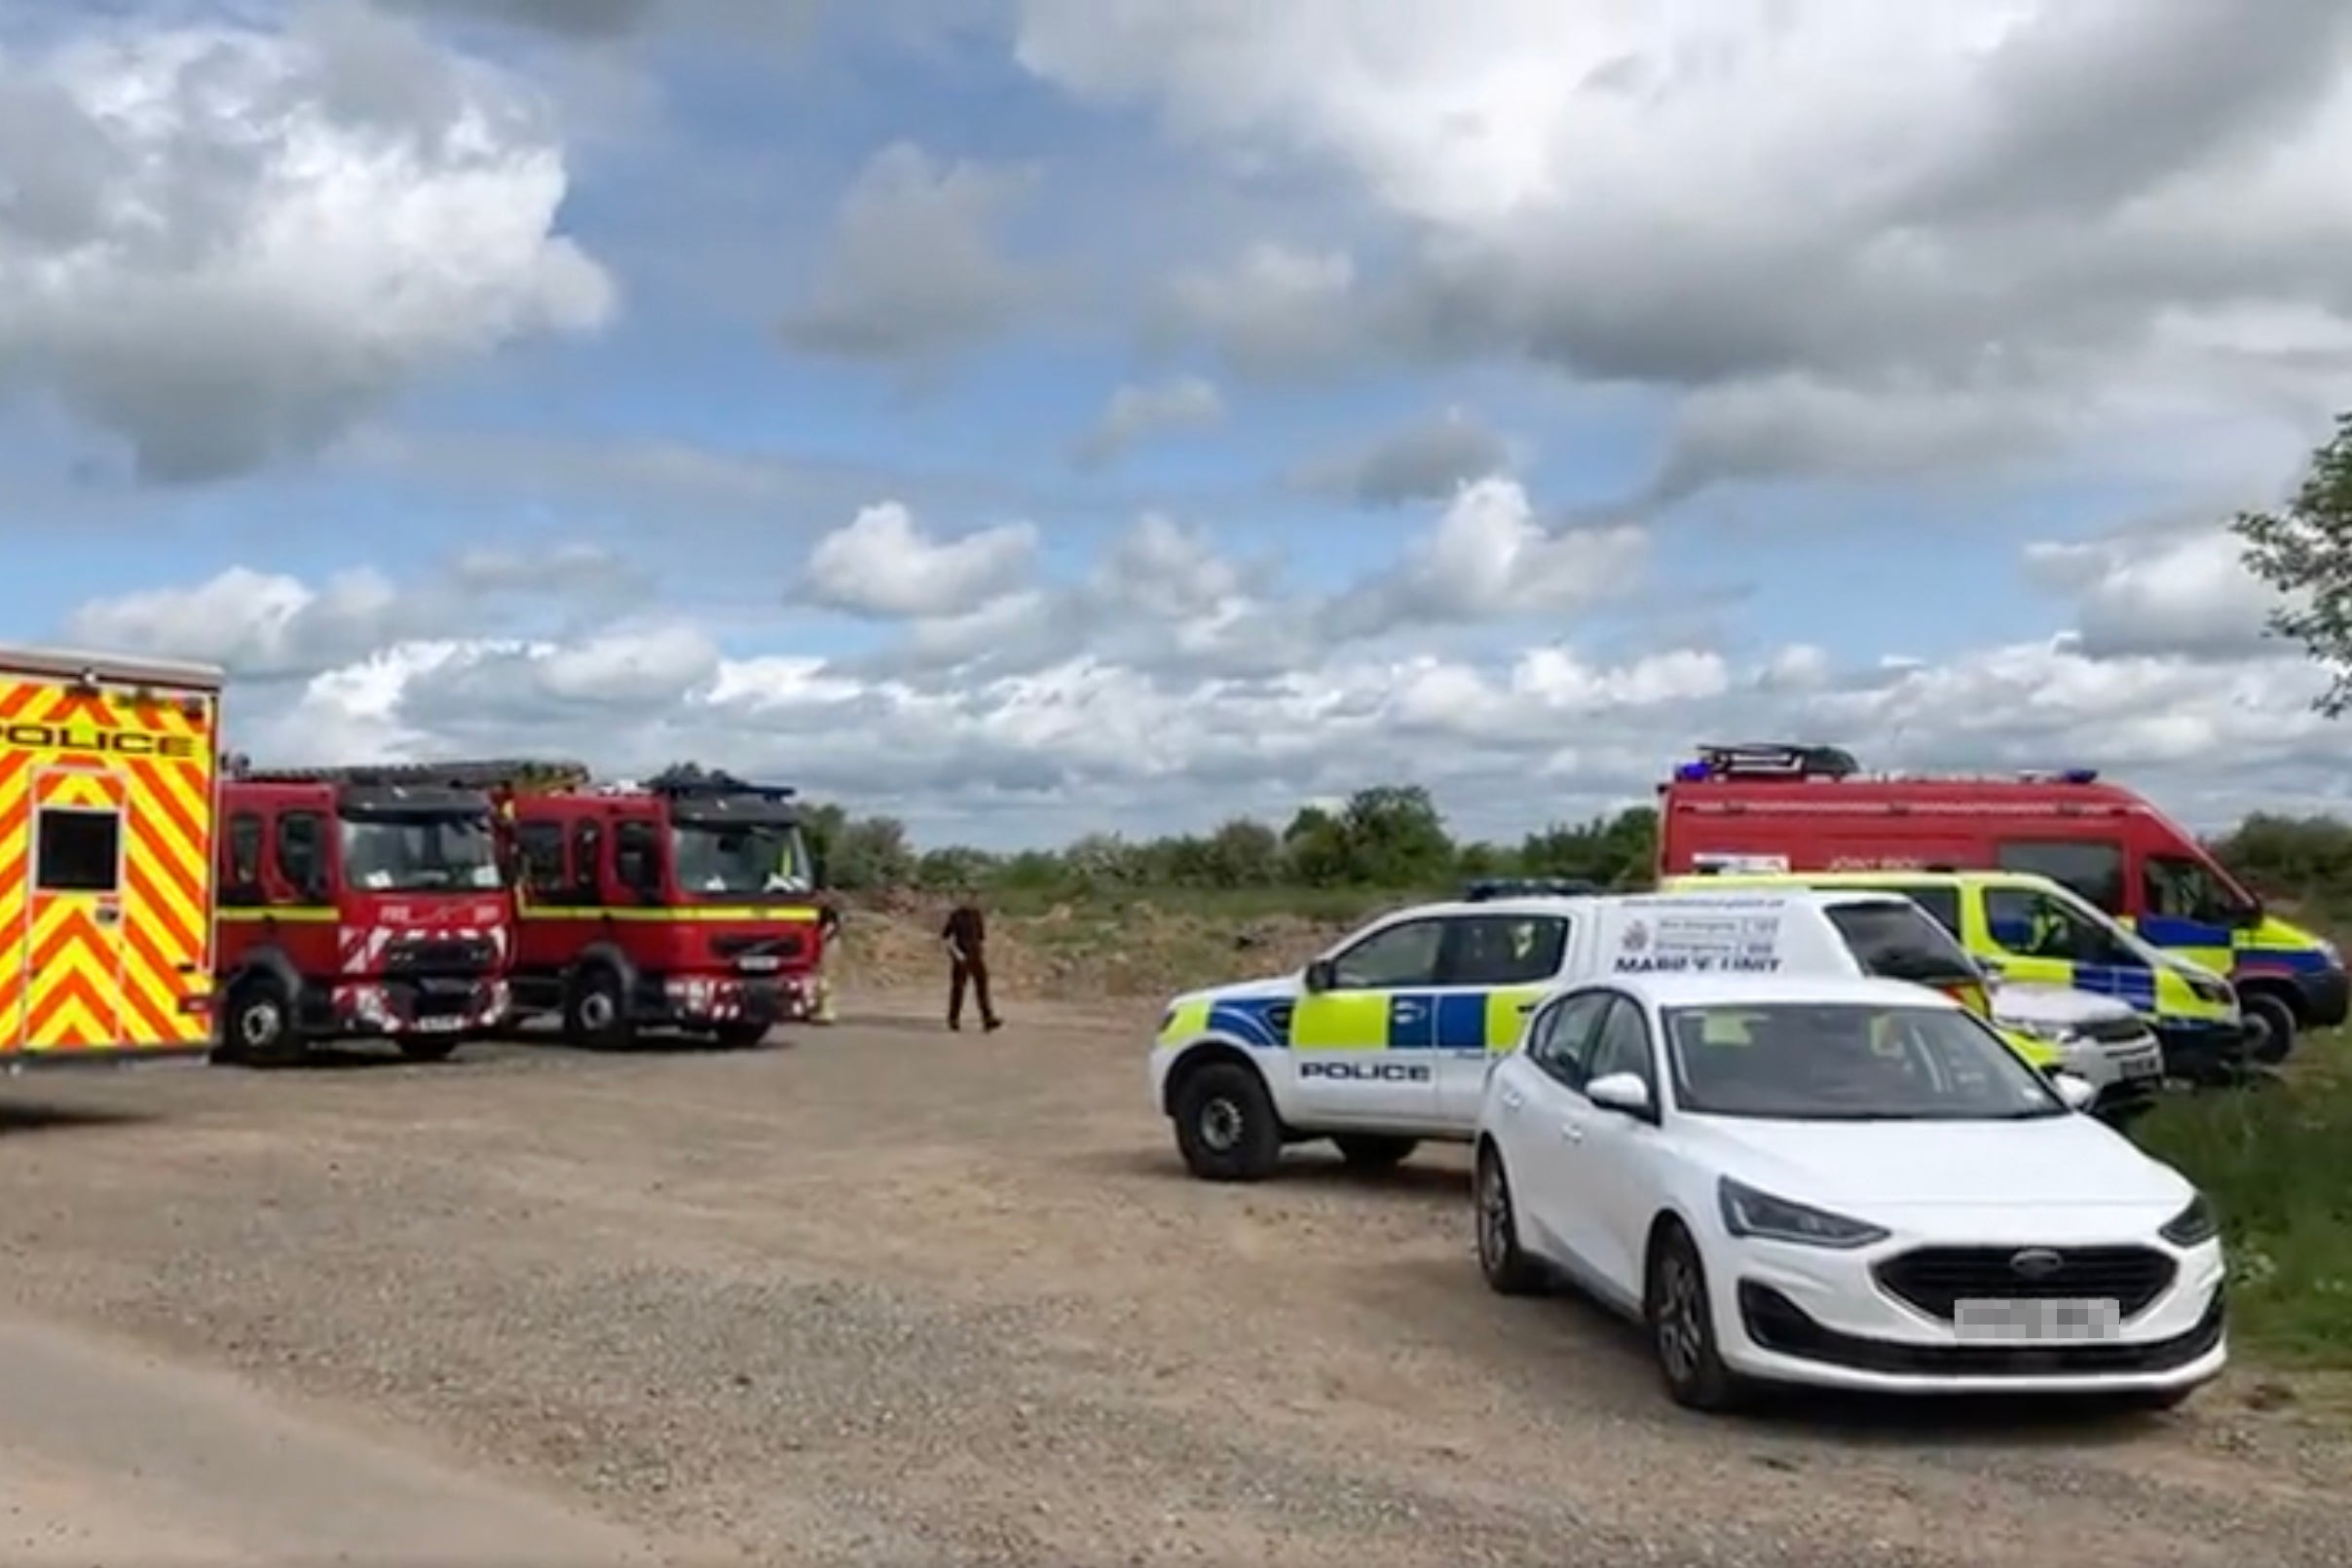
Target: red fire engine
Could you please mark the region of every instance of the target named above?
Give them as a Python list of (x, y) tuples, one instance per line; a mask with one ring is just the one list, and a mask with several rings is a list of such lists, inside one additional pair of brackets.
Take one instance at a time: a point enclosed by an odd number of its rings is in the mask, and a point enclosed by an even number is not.
[(222, 788), (217, 838), (219, 1045), (224, 1057), (268, 1065), (300, 1061), (318, 1040), (389, 1037), (412, 1060), (440, 1060), (467, 1038), (495, 1031), (506, 1014), (511, 908), (498, 855), (491, 802), (477, 789), (443, 784), (415, 769), (370, 767), (259, 770), (233, 757)]
[(643, 1028), (667, 1027), (706, 1034), (730, 1047), (756, 1045), (776, 1024), (806, 1021), (813, 1013), (822, 938), (810, 856), (791, 788), (750, 784), (726, 774), (675, 770), (642, 784), (592, 785), (587, 767), (570, 763), (441, 765), (438, 777), (472, 784), (496, 801), (515, 889), (515, 947), (509, 981), (517, 1017), (559, 1016), (570, 1039), (596, 1048), (625, 1048)]

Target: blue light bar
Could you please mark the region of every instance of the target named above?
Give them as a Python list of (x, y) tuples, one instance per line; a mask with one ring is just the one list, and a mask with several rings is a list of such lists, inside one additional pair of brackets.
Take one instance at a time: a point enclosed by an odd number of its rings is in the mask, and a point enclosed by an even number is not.
[(2099, 776), (2098, 770), (2089, 768), (2079, 768), (2065, 770), (2061, 776), (2066, 783), (2085, 785), (2096, 782)]
[(1691, 762), (1676, 765), (1674, 772), (1674, 779), (1679, 782), (1702, 781), (1711, 776), (1711, 769), (1706, 762)]

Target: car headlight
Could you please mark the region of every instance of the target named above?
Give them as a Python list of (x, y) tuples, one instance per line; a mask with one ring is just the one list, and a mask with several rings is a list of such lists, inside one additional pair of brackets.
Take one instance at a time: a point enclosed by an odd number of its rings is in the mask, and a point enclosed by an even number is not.
[(1998, 1019), (1997, 1027), (2044, 1042), (2061, 1046), (2073, 1046), (2081, 1044), (2086, 1038), (2078, 1027), (2072, 1025), (2042, 1021), (2012, 1019)]
[(2329, 966), (2341, 969), (2343, 967), (2341, 954), (2336, 943), (2321, 938), (2315, 945)]
[(2160, 1228), (2159, 1235), (2173, 1246), (2184, 1249), (2195, 1248), (2215, 1239), (2219, 1233), (2218, 1217), (2206, 1196), (2200, 1191), (2183, 1211)]
[(1838, 1250), (1853, 1250), (1885, 1240), (1891, 1234), (1883, 1227), (1773, 1196), (1727, 1177), (1719, 1180), (1719, 1203), (1727, 1229), (1736, 1237), (1762, 1239)]

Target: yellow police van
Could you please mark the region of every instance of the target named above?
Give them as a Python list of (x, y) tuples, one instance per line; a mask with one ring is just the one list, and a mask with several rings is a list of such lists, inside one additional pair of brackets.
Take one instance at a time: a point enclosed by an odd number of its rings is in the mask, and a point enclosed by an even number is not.
[[(1854, 891), (1728, 888), (1664, 894), (1512, 898), (1437, 903), (1400, 910), (1366, 924), (1292, 974), (1184, 993), (1167, 1007), (1150, 1059), (1149, 1089), (1190, 1172), (1208, 1180), (1255, 1180), (1272, 1173), (1286, 1145), (1327, 1138), (1351, 1165), (1394, 1166), (1422, 1141), (1468, 1141), (1475, 1134), (1489, 1063), (1518, 1044), (1528, 1018), (1558, 987), (1612, 973), (1693, 973), (1874, 976), (1933, 986), (1987, 1013), (1982, 973), (1944, 930), (1901, 895)], [(2009, 1036), (2022, 1055), (2048, 1068), (2065, 1055), (2046, 1039)], [(2093, 1050), (2102, 1063), (2155, 1048), (2141, 1030), (2140, 1041)]]
[(1919, 871), (1877, 869), (1865, 872), (1822, 873), (1730, 872), (1672, 877), (1661, 884), (1664, 889), (1795, 888), (1900, 893), (1915, 902), (2003, 984), (2030, 983), (2092, 992), (2123, 1001), (2146, 1020), (2162, 1046), (2166, 1075), (2203, 1085), (2230, 1081), (2244, 1070), (2250, 1038), (2238, 996), (2226, 978), (2153, 946), (2062, 883), (2035, 874), (1990, 871)]

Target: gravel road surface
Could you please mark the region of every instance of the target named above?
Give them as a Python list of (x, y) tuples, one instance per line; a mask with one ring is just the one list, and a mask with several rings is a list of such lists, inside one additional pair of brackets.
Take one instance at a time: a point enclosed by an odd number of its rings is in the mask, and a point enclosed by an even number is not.
[[(443, 1489), (494, 1544), (536, 1509), (600, 1544), (647, 1538), (673, 1563), (1498, 1563), (2313, 1564), (2352, 1562), (2351, 1445), (2244, 1369), (2173, 1416), (2122, 1417), (1994, 1407), (1807, 1403), (1731, 1422), (1686, 1415), (1664, 1402), (1638, 1341), (1577, 1299), (1500, 1300), (1475, 1277), (1461, 1154), (1426, 1151), (1394, 1175), (1362, 1178), (1303, 1149), (1281, 1179), (1250, 1189), (1189, 1181), (1143, 1098), (1144, 1027), (1062, 1012), (960, 1036), (885, 1000), (755, 1052), (578, 1053), (550, 1045), (477, 1046), (437, 1066), (372, 1061), (288, 1073), (180, 1066), (0, 1081), (0, 1307), (70, 1331), (84, 1376), (123, 1358), (166, 1358), (216, 1391), (172, 1420), (250, 1450), (266, 1400), (299, 1400), (325, 1460), (278, 1477), (302, 1497)], [(0, 1422), (0, 1506), (51, 1532), (103, 1482), (105, 1446), (9, 1408)], [(329, 1554), (293, 1520), (244, 1560), (314, 1561)], [(549, 1533), (541, 1559), (579, 1562), (614, 1547)], [(130, 1539), (83, 1560), (140, 1560), (135, 1526)], [(121, 1518), (145, 1518), (173, 1494), (150, 1488)], [(0, 1332), (0, 1390), (17, 1383)]]

